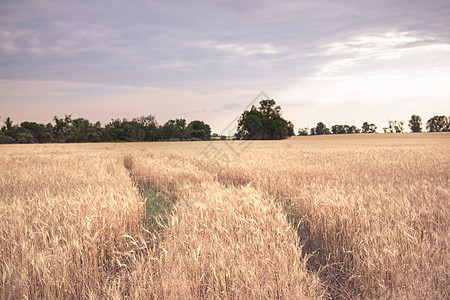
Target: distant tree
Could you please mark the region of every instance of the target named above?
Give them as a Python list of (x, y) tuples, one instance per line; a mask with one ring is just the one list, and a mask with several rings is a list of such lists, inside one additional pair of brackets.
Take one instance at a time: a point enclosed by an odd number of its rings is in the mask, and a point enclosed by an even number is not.
[(125, 137), (126, 136), (128, 141), (133, 141), (131, 142), (140, 141), (145, 141), (146, 134), (145, 127), (145, 126), (140, 124), (136, 119), (130, 120), (132, 121), (125, 120), (122, 122), (125, 133)]
[(317, 122), (316, 129), (316, 133), (317, 135), (321, 135), (325, 133), (324, 131), (325, 131), (326, 126), (323, 122), (319, 122), (318, 124)]
[(239, 121), (238, 126), (238, 131), (236, 135), (236, 139), (246, 139), (250, 140), (257, 139), (264, 139), (264, 126), (263, 121), (264, 117), (262, 113), (253, 106), (249, 111), (245, 111), (242, 115)]
[(5, 122), (5, 126), (7, 131), (11, 130), (13, 125), (13, 123), (10, 117), (7, 117), (6, 121)]
[(190, 122), (188, 126), (187, 127), (187, 131), (189, 134), (191, 139), (192, 138), (203, 140), (210, 140), (211, 138), (211, 130), (210, 126), (202, 121), (195, 120), (195, 121)]
[(271, 99), (264, 99), (266, 100), (261, 100), (259, 104), (260, 104), (259, 110), (263, 115), (268, 116), (279, 116), (281, 111), (281, 107), (279, 106), (275, 106), (276, 103), (275, 100)]
[(19, 126), (17, 125), (13, 125), (13, 122), (10, 117), (7, 117), (4, 123), (4, 126), (2, 126), (1, 131), (4, 133), (5, 137), (3, 140), (3, 143), (8, 143), (12, 142), (12, 143), (17, 140), (17, 137), (19, 133)]
[(19, 132), (17, 136), (16, 141), (19, 143), (25, 144), (26, 143), (35, 143), (35, 140), (32, 134), (28, 132)]
[(19, 128), (19, 132), (28, 133), (30, 133), (33, 137), (35, 142), (42, 143), (47, 143), (52, 141), (53, 139), (52, 130), (53, 132), (53, 127), (51, 123), (49, 123), (46, 125), (33, 122), (22, 122)]
[(137, 122), (136, 123), (142, 132), (142, 141), (156, 141), (158, 138), (159, 133), (158, 126), (156, 119), (153, 115), (150, 115), (146, 116), (142, 116), (133, 119), (133, 122)]
[[(323, 122), (318, 122), (315, 128), (315, 133), (316, 135), (329, 134), (331, 133), (330, 129), (328, 128), (327, 127)], [(311, 133), (312, 135), (312, 132)]]
[(384, 130), (388, 133), (394, 133), (395, 131), (394, 126), (394, 122), (392, 121), (388, 121), (388, 125), (387, 130)]
[(289, 121), (287, 121), (287, 135), (288, 137), (293, 136), (295, 136), (295, 132), (293, 123), (292, 123)]
[(158, 126), (154, 117), (150, 115), (148, 116), (143, 116), (135, 118), (130, 121), (126, 119), (114, 119), (106, 125), (104, 129), (100, 128), (99, 133), (103, 141), (126, 141), (130, 142), (147, 141), (155, 141), (161, 139), (160, 134), (160, 130)]
[(65, 115), (65, 118), (60, 118), (56, 116), (54, 118), (55, 124), (53, 127), (53, 135), (56, 141), (59, 142), (65, 142), (66, 140), (66, 132), (71, 122), (71, 115)]
[(265, 140), (270, 139), (283, 139), (293, 135), (295, 135), (294, 128), (292, 123), (282, 118), (281, 113), (281, 106), (275, 106), (276, 102), (272, 99), (261, 100), (259, 108), (252, 106), (250, 110), (243, 113), (238, 121), (238, 129), (236, 135), (236, 139), (261, 139)]
[(184, 119), (176, 119), (175, 121), (177, 137), (182, 141), (188, 138), (188, 133), (186, 129), (187, 125), (186, 120)]
[(14, 142), (14, 139), (11, 137), (6, 135), (3, 131), (4, 130), (0, 131), (0, 144), (9, 144)]
[(364, 122), (361, 128), (361, 132), (364, 133), (372, 133), (376, 132), (377, 126), (376, 128), (375, 124), (369, 124), (368, 122)]
[(162, 127), (162, 132), (165, 139), (170, 140), (180, 140), (180, 141), (184, 140), (188, 138), (188, 133), (186, 129), (186, 120), (184, 119), (177, 119), (173, 120), (168, 120)]
[(104, 141), (111, 141), (109, 142), (118, 141), (129, 141), (129, 138), (125, 127), (125, 123), (128, 122), (125, 118), (121, 121), (120, 119), (112, 119), (105, 127), (103, 138)]
[(394, 126), (396, 133), (402, 133), (404, 130), (404, 122), (402, 121), (398, 121), (400, 122), (396, 122)]
[(63, 118), (56, 116), (53, 119), (55, 124), (50, 123), (46, 124), (25, 121), (19, 125), (15, 125), (9, 116), (4, 122), (0, 129), (0, 144), (7, 143), (20, 143), (77, 142), (121, 142), (150, 141), (169, 139), (183, 140), (190, 139), (209, 139), (211, 134), (210, 126), (201, 121), (194, 121), (190, 123), (190, 126), (186, 126), (186, 119), (180, 119), (170, 120), (163, 126), (158, 126), (155, 117), (151, 115), (135, 118), (130, 121), (126, 119), (112, 119), (109, 123), (102, 127), (100, 122), (92, 123), (83, 118), (77, 118), (73, 119), (71, 115), (67, 115)]
[(449, 117), (443, 115), (441, 116), (436, 115), (428, 120), (427, 123), (427, 128), (429, 132), (435, 132), (450, 131)]
[(358, 128), (354, 125), (353, 124), (350, 128), (350, 131), (352, 131), (348, 133), (356, 133), (354, 134), (360, 133), (360, 129)]
[(383, 129), (385, 133), (402, 133), (404, 130), (404, 122), (402, 121), (398, 121), (394, 120), (396, 121), (388, 121), (388, 127), (384, 127)]
[(175, 120), (169, 120), (161, 127), (162, 135), (163, 133), (163, 138), (168, 140), (171, 139), (175, 139), (176, 133), (176, 131)]
[(155, 116), (151, 115), (146, 115), (148, 116), (141, 116), (133, 119), (132, 121), (133, 121), (139, 124), (140, 126), (145, 127), (153, 126), (157, 127), (157, 122)]
[(92, 142), (100, 142), (100, 136), (96, 129), (87, 119), (81, 118), (70, 120), (69, 127), (68, 125), (65, 133), (66, 135), (65, 141), (70, 143), (77, 142), (75, 143)]
[(416, 115), (412, 115), (410, 120), (409, 121), (409, 126), (412, 132), (421, 132), (422, 130), (422, 120), (420, 116)]
[(361, 132), (364, 133), (368, 133), (369, 129), (370, 131), (370, 126), (368, 122), (364, 122), (361, 128)]
[(300, 128), (298, 131), (298, 135), (300, 136), (304, 136), (308, 135), (308, 128)]
[(331, 131), (334, 134), (349, 134), (360, 133), (360, 131), (355, 125), (349, 126), (351, 125), (341, 125), (337, 124), (332, 126)]
[(339, 125), (337, 124), (332, 126), (331, 130), (333, 134), (341, 134), (345, 133), (345, 130), (343, 125)]

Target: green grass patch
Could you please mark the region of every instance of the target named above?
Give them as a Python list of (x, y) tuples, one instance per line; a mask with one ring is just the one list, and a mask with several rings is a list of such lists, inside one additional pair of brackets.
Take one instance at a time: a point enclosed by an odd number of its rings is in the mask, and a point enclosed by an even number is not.
[(163, 191), (159, 191), (154, 188), (149, 184), (137, 184), (138, 190), (140, 195), (145, 202), (144, 207), (144, 218), (143, 222), (146, 229), (150, 231), (150, 232), (159, 233), (166, 227), (168, 223), (168, 219), (171, 212), (174, 200), (168, 193)]

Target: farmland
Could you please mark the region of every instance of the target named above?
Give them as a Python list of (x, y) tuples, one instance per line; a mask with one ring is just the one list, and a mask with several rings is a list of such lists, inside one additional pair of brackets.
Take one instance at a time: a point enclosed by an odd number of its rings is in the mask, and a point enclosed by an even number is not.
[(296, 137), (281, 141), (233, 142), (235, 141), (21, 145), (0, 146), (0, 298), (59, 299), (77, 298), (106, 299), (197, 299), (201, 298), (250, 299), (259, 298), (324, 299), (442, 299), (450, 297), (450, 229), (449, 179), (450, 173), (450, 133), (424, 133), (420, 134), (381, 134)]

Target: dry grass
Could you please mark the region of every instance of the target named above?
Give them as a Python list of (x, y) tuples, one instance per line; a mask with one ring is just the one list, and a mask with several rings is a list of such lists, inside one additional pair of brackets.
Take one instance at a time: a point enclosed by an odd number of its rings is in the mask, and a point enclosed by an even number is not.
[(140, 233), (142, 208), (138, 193), (130, 184), (128, 174), (116, 157), (110, 157), (106, 151), (87, 150), (85, 146), (14, 146), (2, 147), (0, 163), (0, 186), (1, 204), (0, 208), (1, 262), (1, 299), (38, 298), (54, 299), (59, 298), (75, 298), (79, 295), (101, 295), (104, 286), (116, 272), (129, 262), (127, 251), (132, 251), (137, 249), (125, 235), (135, 235)]
[[(217, 141), (213, 143), (232, 163), (208, 161), (201, 153), (207, 142), (73, 145), (29, 145), (0, 147), (0, 244), (0, 298), (34, 298), (53, 299), (80, 298), (137, 299), (222, 298), (231, 299), (278, 298), (399, 299), (445, 299), (450, 297), (449, 284), (450, 257), (449, 252), (450, 225), (449, 184), (449, 134), (403, 134), (399, 135), (365, 135), (291, 138), (285, 141), (254, 142), (238, 157), (226, 145), (232, 141)], [(167, 202), (170, 207), (156, 212), (148, 203)], [(151, 218), (163, 228), (158, 232), (145, 220)]]

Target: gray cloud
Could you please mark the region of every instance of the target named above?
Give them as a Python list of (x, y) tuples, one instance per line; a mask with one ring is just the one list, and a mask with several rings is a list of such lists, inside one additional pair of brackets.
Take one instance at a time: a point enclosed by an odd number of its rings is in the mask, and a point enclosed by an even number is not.
[[(129, 87), (143, 88), (148, 87), (170, 91), (191, 91), (193, 95), (242, 93), (241, 100), (261, 90), (278, 91), (318, 74), (337, 74), (343, 70), (350, 70), (356, 73), (375, 72), (381, 69), (399, 69), (415, 63), (415, 57), (404, 58), (400, 61), (382, 59), (388, 54), (407, 53), (408, 49), (413, 49), (450, 44), (450, 3), (446, 0), (389, 0), (367, 1), (348, 0), (288, 1), (220, 1), (125, 1), (111, 0), (87, 1), (17, 0), (0, 3), (0, 80), (15, 81), (34, 81), (33, 89), (41, 82), (55, 82), (71, 92), (67, 101), (78, 101), (77, 96), (95, 98), (104, 89), (113, 94), (116, 86), (119, 94)], [(185, 109), (201, 115), (239, 110), (238, 101), (231, 97), (205, 107), (199, 105)], [(407, 33), (418, 38), (385, 46), (376, 40), (354, 45), (358, 36), (380, 37), (388, 33), (397, 33), (401, 36)], [(421, 62), (423, 66), (438, 67), (441, 58), (430, 55)], [(39, 95), (56, 97), (62, 91), (48, 87), (52, 92), (39, 91)], [(61, 82), (72, 84), (74, 88), (66, 87)], [(7, 100), (0, 96), (0, 105)], [(319, 85), (312, 85), (311, 89), (317, 89)], [(87, 87), (87, 83), (98, 87)], [(152, 101), (158, 102), (156, 95)], [(20, 96), (9, 97), (14, 100)]]
[(237, 82), (258, 79), (262, 83), (271, 82), (275, 87), (312, 72), (319, 62), (330, 58), (321, 54), (321, 45), (339, 41), (361, 32), (377, 32), (397, 30), (419, 31), (447, 41), (450, 22), (449, 4), (444, 1), (374, 1), (363, 4), (357, 1), (317, 1), (312, 4), (290, 1), (280, 4), (274, 1), (213, 1), (206, 4), (202, 1), (181, 2), (147, 1), (124, 2), (120, 1), (15, 1), (3, 3), (0, 15), (0, 57), (1, 78), (24, 80), (60, 80), (143, 86), (170, 87), (174, 88), (216, 86), (222, 82)]

